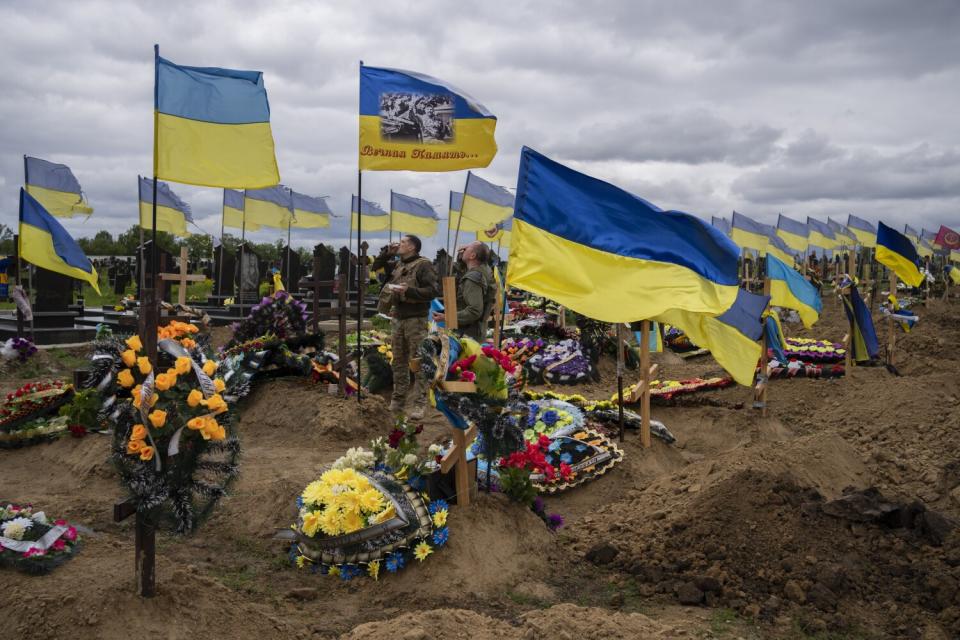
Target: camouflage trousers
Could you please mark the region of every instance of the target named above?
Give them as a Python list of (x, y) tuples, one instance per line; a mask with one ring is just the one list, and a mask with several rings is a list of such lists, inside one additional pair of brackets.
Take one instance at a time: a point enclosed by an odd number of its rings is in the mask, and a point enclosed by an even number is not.
[(425, 406), (427, 401), (426, 392), (426, 385), (420, 372), (420, 361), (418, 357), (418, 350), (427, 333), (427, 318), (413, 318), (401, 319), (393, 318), (392, 323), (392, 344), (393, 360), (392, 364), (393, 378), (393, 390), (392, 399), (402, 407), (408, 399), (408, 393), (410, 389), (410, 377), (412, 372), (414, 381), (410, 403), (415, 407)]

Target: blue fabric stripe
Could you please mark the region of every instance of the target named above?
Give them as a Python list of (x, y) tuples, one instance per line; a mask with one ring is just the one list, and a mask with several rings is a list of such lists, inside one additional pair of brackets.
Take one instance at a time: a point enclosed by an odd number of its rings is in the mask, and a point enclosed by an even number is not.
[(453, 211), (462, 211), (462, 206), (463, 198), (464, 194), (460, 192), (450, 191), (450, 198), (449, 209)]
[(773, 280), (782, 280), (786, 282), (790, 291), (797, 300), (820, 313), (822, 312), (822, 301), (815, 287), (798, 272), (775, 257), (768, 254), (766, 260), (767, 276)]
[(808, 237), (809, 230), (807, 224), (802, 223), (780, 214), (778, 218), (777, 228), (784, 230), (785, 232), (800, 236), (801, 237)]
[(425, 200), (393, 192), (391, 194), (391, 210), (419, 217), (433, 219), (438, 219), (436, 212), (433, 209)]
[(850, 228), (854, 228), (860, 230), (869, 232), (876, 235), (877, 229), (869, 222), (852, 214), (848, 216), (847, 226)]
[(835, 221), (833, 219), (828, 217), (827, 221), (827, 225), (834, 233), (836, 238), (854, 240), (855, 238), (845, 225)]
[(781, 342), (776, 320), (770, 316), (766, 316), (764, 323), (764, 327), (766, 334), (768, 348), (774, 352), (774, 356), (782, 363), (786, 363), (788, 359), (784, 351)]
[(734, 211), (732, 217), (731, 227), (741, 229), (753, 233), (761, 235), (769, 236), (770, 225), (765, 225), (756, 221), (749, 217)]
[(292, 192), (293, 202), (293, 209), (318, 214), (332, 215), (332, 211), (327, 204), (325, 198), (309, 196), (294, 191)]
[(749, 292), (744, 289), (738, 289), (736, 300), (729, 309), (717, 317), (717, 320), (737, 329), (742, 334), (755, 341), (760, 339), (762, 332), (761, 316), (769, 304), (770, 297), (756, 294)]
[(711, 221), (712, 226), (718, 229), (726, 235), (729, 235), (731, 229), (731, 225), (729, 221), (722, 217), (712, 216)]
[[(189, 222), (193, 222), (191, 209), (188, 204), (176, 195), (166, 183), (162, 182), (158, 182), (157, 187), (157, 205), (175, 209), (183, 213), (185, 218)], [(153, 204), (153, 180), (149, 178), (140, 177), (139, 182), (139, 195), (140, 201), (150, 204)]]
[(496, 118), (484, 106), (462, 91), (442, 80), (415, 72), (397, 69), (362, 66), (360, 72), (360, 115), (379, 116), (380, 102), (380, 95), (384, 93), (441, 94), (452, 95), (454, 99), (454, 118), (459, 119), (482, 118)]
[(718, 230), (692, 215), (676, 211), (664, 211), (648, 202), (613, 185), (570, 169), (525, 146), (522, 152), (517, 187), (515, 217), (552, 234), (594, 249), (627, 257), (681, 265), (717, 284), (736, 286), (739, 250), (733, 242)]
[[(848, 319), (852, 323), (853, 334), (859, 334), (868, 354), (857, 353), (857, 349), (853, 349), (853, 356), (858, 362), (878, 357), (879, 351), (879, 345), (871, 313), (861, 297), (856, 287), (850, 286), (849, 301), (845, 300), (845, 309)], [(858, 344), (855, 336), (850, 342), (851, 349)]]
[(921, 231), (921, 239), (929, 243), (935, 242), (937, 236), (937, 232), (927, 231), (922, 228)]
[(489, 182), (469, 171), (465, 189), (465, 194), (491, 204), (498, 206), (514, 208), (514, 198), (513, 194), (503, 187)]
[[(386, 216), (389, 214), (378, 205), (363, 198), (362, 203), (362, 216)], [(357, 196), (353, 195), (351, 203), (351, 213), (357, 213), (358, 209), (357, 200)]]
[(26, 184), (62, 192), (81, 194), (81, 186), (67, 165), (53, 163), (45, 160), (26, 156)]
[(893, 252), (898, 254), (919, 267), (919, 256), (913, 243), (904, 235), (889, 227), (882, 222), (878, 222), (877, 241), (877, 245), (886, 247)]
[(20, 194), (20, 222), (34, 227), (49, 234), (56, 253), (66, 264), (89, 273), (93, 272), (92, 264), (83, 251), (76, 242), (55, 218), (45, 210), (43, 206), (21, 187)]
[(771, 226), (771, 233), (767, 235), (771, 243), (771, 244), (788, 255), (795, 256), (800, 254), (797, 251), (788, 246), (783, 239), (776, 234), (776, 229)]
[(201, 121), (224, 124), (239, 124), (269, 122), (270, 110), (261, 72), (214, 68), (179, 66), (161, 57), (158, 59), (156, 108), (161, 113)]
[(905, 225), (904, 230), (904, 235), (911, 237), (919, 237), (919, 233), (909, 225)]
[(291, 190), (283, 185), (277, 185), (275, 186), (262, 189), (245, 190), (245, 197), (250, 199), (268, 202), (292, 211), (292, 205)]
[(238, 191), (229, 189), (224, 189), (224, 198), (223, 202), (224, 206), (240, 210), (244, 210), (244, 198), (242, 193)]
[(809, 217), (807, 219), (807, 224), (810, 230), (818, 232), (828, 239), (835, 239), (835, 235), (828, 225), (822, 222), (813, 218)]

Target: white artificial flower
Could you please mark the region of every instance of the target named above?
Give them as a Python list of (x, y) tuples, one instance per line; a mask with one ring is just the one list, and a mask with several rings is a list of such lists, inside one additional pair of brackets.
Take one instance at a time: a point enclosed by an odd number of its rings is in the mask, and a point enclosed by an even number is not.
[(33, 521), (45, 525), (49, 523), (43, 511), (33, 514), (31, 517)]
[(403, 457), (402, 462), (404, 465), (411, 466), (416, 465), (418, 461), (417, 455), (410, 453), (412, 454), (407, 454)]
[(25, 533), (32, 527), (33, 522), (30, 518), (19, 517), (3, 523), (0, 527), (4, 537), (16, 540), (22, 540)]
[(431, 444), (428, 449), (428, 453), (432, 456), (439, 455), (442, 451), (442, 447), (437, 444)]

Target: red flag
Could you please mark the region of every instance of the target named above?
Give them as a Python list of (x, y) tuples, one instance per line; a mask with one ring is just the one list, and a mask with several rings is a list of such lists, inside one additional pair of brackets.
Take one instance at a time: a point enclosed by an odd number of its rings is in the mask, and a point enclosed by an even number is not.
[(944, 248), (952, 250), (960, 249), (960, 234), (945, 226), (942, 224), (934, 242)]

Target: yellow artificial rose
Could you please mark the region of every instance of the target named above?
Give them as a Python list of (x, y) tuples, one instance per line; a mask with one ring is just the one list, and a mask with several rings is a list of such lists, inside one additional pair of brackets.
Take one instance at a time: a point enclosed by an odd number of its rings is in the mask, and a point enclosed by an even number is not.
[(124, 369), (118, 373), (117, 378), (118, 383), (124, 388), (128, 388), (133, 386), (135, 381), (133, 375), (129, 369)]
[(152, 407), (157, 403), (159, 399), (159, 395), (157, 393), (153, 393), (151, 397), (149, 402), (149, 406)]
[(148, 461), (152, 459), (154, 455), (154, 448), (150, 446), (143, 446), (140, 450), (140, 460), (144, 461)]
[(203, 370), (208, 376), (212, 376), (217, 369), (217, 363), (212, 360), (207, 360), (203, 365)]
[(127, 447), (127, 454), (133, 454), (138, 453), (145, 445), (144, 440), (129, 440)]
[(227, 404), (219, 394), (215, 394), (206, 401), (206, 405), (211, 412), (218, 414), (227, 411)]
[(175, 384), (176, 380), (166, 373), (162, 373), (157, 375), (155, 379), (155, 386), (158, 391), (166, 391)]
[(151, 365), (148, 358), (143, 356), (137, 358), (137, 363), (139, 370), (142, 375), (146, 375), (150, 373), (152, 369)]
[(192, 389), (189, 394), (186, 401), (189, 407), (193, 408), (199, 405), (203, 399), (203, 395), (198, 389)]
[(217, 393), (222, 393), (225, 389), (225, 383), (222, 378), (217, 378), (213, 380), (215, 389)]
[(196, 346), (196, 342), (189, 338), (185, 338), (180, 341), (183, 347), (188, 349), (192, 349)]
[(178, 357), (175, 362), (175, 369), (177, 374), (182, 375), (188, 373), (192, 368), (192, 359), (184, 356), (185, 357)]
[(145, 439), (147, 435), (147, 431), (144, 425), (139, 423), (134, 425), (130, 436), (131, 440), (141, 440)]
[(199, 332), (199, 328), (193, 324), (189, 324), (185, 325), (185, 330), (191, 333), (195, 333)]
[(162, 428), (165, 424), (167, 416), (167, 411), (157, 409), (150, 413), (148, 417), (152, 425), (156, 428)]
[(136, 352), (142, 351), (143, 347), (142, 343), (138, 335), (133, 335), (125, 341), (126, 345), (131, 349)]
[(205, 423), (204, 418), (200, 417), (196, 417), (187, 421), (187, 427), (192, 430), (198, 430), (202, 429)]
[(136, 359), (136, 353), (131, 348), (122, 352), (121, 358), (125, 366), (130, 367), (134, 366)]

